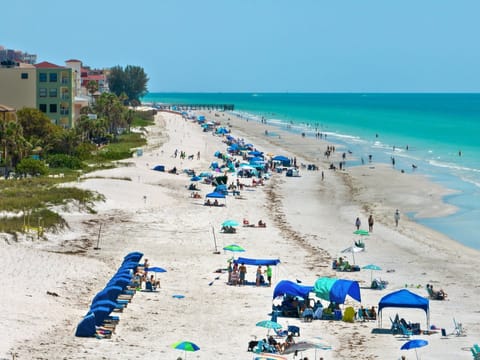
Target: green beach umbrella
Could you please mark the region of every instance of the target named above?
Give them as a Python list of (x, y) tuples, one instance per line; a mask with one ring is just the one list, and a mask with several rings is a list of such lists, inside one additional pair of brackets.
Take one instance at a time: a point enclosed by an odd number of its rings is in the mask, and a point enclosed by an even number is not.
[(237, 221), (229, 219), (230, 220), (225, 220), (222, 224), (222, 226), (230, 226), (232, 227), (237, 226), (240, 224)]
[(361, 268), (364, 269), (371, 270), (371, 283), (373, 280), (373, 270), (378, 271), (383, 270), (380, 267), (374, 264), (371, 264), (367, 265)]
[(360, 229), (355, 231), (354, 230), (353, 234), (363, 236), (369, 236), (369, 232), (366, 230)]
[(274, 321), (268, 320), (264, 320), (257, 323), (256, 322), (256, 326), (261, 327), (268, 329), (267, 333), (267, 337), (270, 329), (278, 329), (282, 328), (282, 325)]
[(237, 252), (243, 252), (246, 250), (241, 247), (241, 246), (234, 244), (223, 247), (225, 248), (222, 249), (226, 251)]
[(200, 350), (199, 346), (189, 341), (180, 341), (172, 345), (172, 348), (185, 351), (185, 360), (186, 358), (186, 351), (193, 352)]

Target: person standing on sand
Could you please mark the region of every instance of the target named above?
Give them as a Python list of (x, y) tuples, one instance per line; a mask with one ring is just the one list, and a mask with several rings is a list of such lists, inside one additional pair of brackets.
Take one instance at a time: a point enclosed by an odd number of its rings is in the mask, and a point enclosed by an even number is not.
[(269, 264), (268, 266), (267, 264), (266, 272), (267, 278), (269, 285), (270, 287), (271, 285), (272, 273), (272, 269)]
[(398, 209), (395, 211), (394, 218), (396, 226), (397, 228), (398, 226), (398, 225), (400, 218), (400, 214)]
[(373, 228), (374, 222), (373, 215), (371, 214), (368, 219), (369, 231), (369, 232), (373, 232)]
[(247, 270), (245, 265), (243, 262), (239, 268), (240, 281), (240, 285), (245, 285), (245, 278)]
[(357, 217), (355, 223), (356, 229), (359, 230), (361, 225), (361, 221), (360, 221), (359, 217)]

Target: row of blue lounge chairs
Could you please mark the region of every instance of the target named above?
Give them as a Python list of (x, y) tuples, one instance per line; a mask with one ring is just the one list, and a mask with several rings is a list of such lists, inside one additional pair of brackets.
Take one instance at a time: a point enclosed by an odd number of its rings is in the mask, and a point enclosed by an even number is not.
[(114, 313), (122, 312), (131, 300), (136, 291), (132, 281), (135, 269), (139, 266), (139, 262), (144, 255), (139, 252), (133, 252), (126, 255), (121, 265), (115, 274), (106, 285), (105, 288), (100, 291), (93, 297), (90, 308), (85, 316), (79, 323), (76, 330), (75, 336), (82, 337), (110, 338), (120, 319), (115, 315), (111, 315)]

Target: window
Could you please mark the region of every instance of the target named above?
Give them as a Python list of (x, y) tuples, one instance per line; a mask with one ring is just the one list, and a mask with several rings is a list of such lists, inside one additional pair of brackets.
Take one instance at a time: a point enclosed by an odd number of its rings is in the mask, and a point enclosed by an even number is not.
[(49, 91), (49, 97), (52, 98), (56, 98), (57, 96), (57, 89), (55, 88), (50, 88)]
[(39, 110), (44, 113), (48, 112), (47, 111), (47, 104), (39, 104)]
[(52, 82), (57, 82), (57, 73), (50, 73), (49, 76), (49, 81)]
[(63, 102), (60, 106), (60, 114), (63, 115), (69, 115), (69, 108), (67, 104), (63, 104)]
[(47, 97), (47, 89), (45, 88), (39, 88), (39, 97), (43, 97), (41, 98)]
[(51, 114), (52, 113), (57, 113), (57, 104), (50, 104), (49, 109)]
[(39, 82), (46, 82), (47, 80), (47, 74), (45, 73), (39, 73)]
[(28, 79), (28, 73), (21, 73), (21, 79)]

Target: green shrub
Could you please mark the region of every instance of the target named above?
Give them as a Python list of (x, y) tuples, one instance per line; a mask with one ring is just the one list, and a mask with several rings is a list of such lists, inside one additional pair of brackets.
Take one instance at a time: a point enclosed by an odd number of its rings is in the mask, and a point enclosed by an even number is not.
[(47, 174), (48, 171), (44, 161), (31, 158), (24, 158), (17, 164), (16, 169), (17, 174), (24, 176), (29, 175), (34, 176)]
[(65, 154), (53, 154), (55, 155), (50, 155), (47, 160), (48, 163), (51, 168), (66, 168), (74, 170), (82, 168), (82, 164), (81, 160), (77, 157), (72, 156)]

